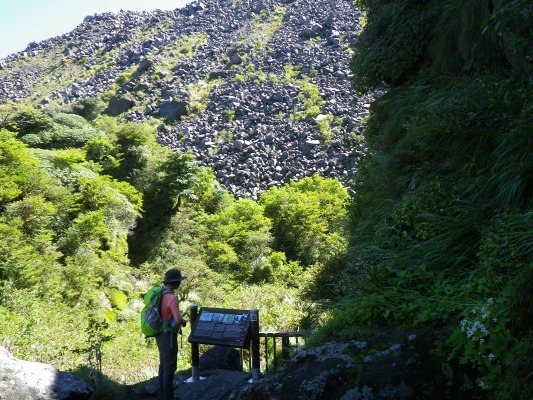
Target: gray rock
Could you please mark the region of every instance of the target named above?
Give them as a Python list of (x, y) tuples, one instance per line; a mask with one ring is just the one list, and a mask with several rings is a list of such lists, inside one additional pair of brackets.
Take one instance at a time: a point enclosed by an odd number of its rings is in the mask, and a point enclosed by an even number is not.
[(18, 359), (14, 357), (4, 348), (0, 346), (0, 399), (5, 400), (26, 400), (30, 399), (41, 400), (77, 400), (88, 399), (93, 390), (87, 383), (71, 374), (59, 371), (50, 365), (36, 362), (31, 362)]
[(259, 14), (262, 10), (268, 9), (262, 0), (259, 0), (257, 3), (252, 6), (252, 10), (255, 14)]
[(105, 111), (108, 115), (113, 116), (117, 116), (122, 114), (132, 108), (136, 104), (133, 100), (127, 97), (119, 97), (114, 96), (111, 99), (106, 110)]
[(307, 27), (303, 29), (301, 33), (302, 37), (307, 38), (314, 38), (318, 36), (318, 33), (310, 27)]
[(227, 76), (227, 72), (223, 69), (219, 68), (217, 68), (215, 69), (209, 73), (209, 79), (211, 80), (219, 78), (223, 78)]
[[(301, 351), (282, 369), (276, 373), (242, 388), (228, 399), (235, 400), (277, 399), (298, 399), (303, 398), (313, 400), (325, 399), (332, 400), (391, 399), (460, 399), (485, 398), (474, 388), (468, 389), (464, 386), (459, 389), (466, 382), (471, 382), (464, 372), (455, 375), (453, 382), (449, 381), (439, 360), (431, 356), (441, 337), (441, 332), (427, 332), (407, 333), (398, 331), (378, 334), (366, 341), (353, 341), (346, 343), (330, 343), (314, 349)], [(377, 350), (380, 355), (367, 362), (363, 361), (364, 356), (369, 354), (369, 348), (371, 353)]]
[(242, 62), (242, 58), (236, 51), (230, 58), (229, 62), (228, 63), (228, 67), (230, 67), (233, 65), (241, 64)]
[(178, 120), (182, 117), (187, 114), (187, 102), (179, 101), (170, 101), (160, 104), (159, 115), (164, 118), (174, 120)]
[(219, 400), (228, 399), (232, 393), (236, 392), (242, 388), (250, 385), (249, 382), (252, 374), (244, 372), (215, 369), (201, 374), (201, 379), (197, 382), (191, 383), (181, 382), (175, 386), (174, 396), (176, 400)]
[(153, 63), (150, 59), (144, 58), (140, 61), (140, 62), (138, 66), (138, 72), (143, 72), (151, 68), (153, 64)]

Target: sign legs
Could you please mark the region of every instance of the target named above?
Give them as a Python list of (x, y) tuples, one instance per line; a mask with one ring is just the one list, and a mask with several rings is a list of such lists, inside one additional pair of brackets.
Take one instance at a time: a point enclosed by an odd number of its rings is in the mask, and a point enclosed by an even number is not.
[[(199, 343), (191, 343), (191, 360), (192, 374), (191, 378), (192, 382), (196, 382), (200, 380), (199, 373)], [(198, 306), (195, 304), (191, 304), (190, 309), (190, 314), (191, 326), (193, 326), (197, 318), (198, 312)]]
[(259, 325), (259, 315), (258, 317), (259, 310), (256, 308), (250, 310), (251, 330), (252, 362), (252, 379), (254, 382), (260, 380), (260, 358)]

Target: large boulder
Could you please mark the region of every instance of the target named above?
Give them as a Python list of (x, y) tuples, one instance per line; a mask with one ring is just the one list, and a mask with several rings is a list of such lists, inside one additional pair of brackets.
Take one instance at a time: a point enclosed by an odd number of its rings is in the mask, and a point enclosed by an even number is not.
[(220, 369), (214, 369), (201, 374), (201, 379), (193, 383), (181, 380), (174, 386), (174, 395), (176, 400), (186, 400), (190, 399), (199, 400), (219, 400), (228, 399), (233, 393), (237, 392), (242, 388), (250, 385), (251, 374), (239, 371), (232, 371)]
[(129, 110), (135, 106), (135, 102), (131, 99), (127, 97), (119, 97), (115, 96), (110, 99), (107, 109), (105, 111), (108, 115), (113, 116), (118, 116)]
[(31, 362), (17, 359), (4, 348), (0, 346), (0, 400), (79, 400), (88, 399), (93, 390), (87, 383), (71, 374), (60, 371), (50, 365), (36, 362)]
[(187, 102), (183, 101), (177, 101), (173, 100), (171, 101), (167, 101), (161, 103), (159, 111), (159, 115), (164, 118), (171, 120), (178, 120), (187, 114)]
[(239, 351), (233, 348), (214, 346), (205, 352), (200, 356), (199, 365), (200, 371), (205, 371), (213, 369), (217, 369), (237, 371), (242, 371), (241, 357)]

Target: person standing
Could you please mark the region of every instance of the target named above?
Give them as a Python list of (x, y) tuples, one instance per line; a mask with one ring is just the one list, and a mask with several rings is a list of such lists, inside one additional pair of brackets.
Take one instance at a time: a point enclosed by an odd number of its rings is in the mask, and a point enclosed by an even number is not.
[(173, 387), (174, 375), (177, 368), (177, 356), (178, 352), (177, 337), (178, 333), (182, 326), (186, 326), (186, 321), (181, 314), (178, 300), (175, 294), (181, 283), (185, 278), (178, 269), (170, 269), (165, 274), (163, 284), (166, 291), (163, 295), (161, 302), (161, 316), (164, 323), (164, 328), (162, 333), (156, 337), (156, 340), (159, 352), (159, 373), (158, 377), (159, 385), (159, 393), (158, 400), (173, 400)]

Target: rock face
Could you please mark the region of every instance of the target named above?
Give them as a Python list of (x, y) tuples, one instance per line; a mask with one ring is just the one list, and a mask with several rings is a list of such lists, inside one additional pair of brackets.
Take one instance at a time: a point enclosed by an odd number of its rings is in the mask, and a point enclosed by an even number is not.
[(249, 386), (249, 380), (251, 376), (249, 373), (219, 369), (209, 370), (204, 372), (200, 381), (193, 383), (186, 383), (180, 380), (175, 386), (174, 394), (176, 400), (187, 400), (191, 399), (200, 400), (209, 400), (228, 399), (233, 393), (237, 392), (243, 387)]
[(158, 129), (160, 143), (175, 150), (190, 151), (204, 165), (212, 168), (219, 183), (238, 197), (257, 197), (269, 188), (316, 174), (338, 178), (348, 185), (357, 171), (357, 159), (366, 149), (359, 137), (372, 95), (358, 98), (351, 89), (350, 46), (357, 41), (360, 15), (352, 0), (253, 0), (236, 2), (231, 0), (205, 0), (171, 11), (105, 13), (87, 17), (83, 23), (70, 33), (38, 43), (32, 43), (26, 50), (1, 60), (0, 89), (0, 104), (9, 100), (38, 103), (42, 107), (57, 104), (71, 104), (88, 96), (108, 99), (107, 113), (134, 122), (143, 122), (150, 118), (162, 119)]
[(228, 399), (237, 400), (289, 400), (298, 399), (321, 400), (335, 400), (436, 399), (482, 399), (485, 395), (473, 387), (467, 375), (458, 368), (453, 369), (450, 365), (444, 365), (432, 355), (439, 337), (439, 332), (419, 332), (407, 333), (395, 332), (390, 335), (386, 333), (372, 337), (367, 341), (352, 341), (344, 344), (332, 343), (310, 350), (300, 352), (284, 369), (273, 375), (260, 380), (233, 393)]
[[(213, 369), (201, 370), (201, 381), (190, 383), (191, 371), (183, 371), (175, 377), (175, 399), (217, 400), (292, 400), (297, 399), (320, 400), (415, 400), (422, 399), (443, 400), (447, 399), (460, 400), (485, 399), (487, 394), (471, 381), (469, 368), (454, 364), (443, 363), (441, 358), (435, 355), (444, 335), (438, 331), (417, 331), (407, 332), (392, 330), (378, 333), (364, 340), (355, 340), (345, 343), (331, 343), (300, 352), (275, 373), (252, 382), (250, 373), (226, 369), (232, 367), (233, 362), (228, 362), (232, 357), (232, 349), (211, 349), (205, 360), (212, 360), (204, 366), (215, 365)], [(152, 389), (151, 394), (140, 394), (136, 399), (151, 400), (157, 391)], [(220, 364), (214, 359), (218, 356), (222, 357)]]
[(25, 400), (29, 399), (38, 400), (77, 400), (88, 399), (92, 392), (92, 388), (82, 380), (68, 373), (62, 372), (49, 365), (35, 362), (31, 362), (20, 360), (14, 357), (4, 348), (0, 346), (0, 400)]

